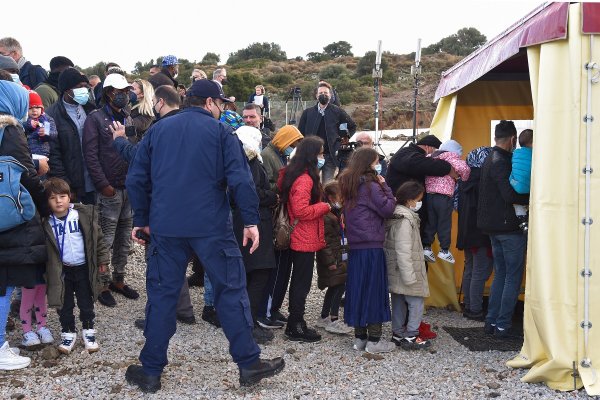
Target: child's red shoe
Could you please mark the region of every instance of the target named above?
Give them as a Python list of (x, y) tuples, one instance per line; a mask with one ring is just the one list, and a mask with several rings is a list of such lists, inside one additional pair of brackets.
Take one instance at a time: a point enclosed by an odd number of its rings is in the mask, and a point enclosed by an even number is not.
[(419, 337), (420, 337), (425, 340), (429, 340), (433, 339), (437, 337), (437, 334), (431, 330), (430, 324), (428, 324), (423, 322), (420, 324), (419, 331)]

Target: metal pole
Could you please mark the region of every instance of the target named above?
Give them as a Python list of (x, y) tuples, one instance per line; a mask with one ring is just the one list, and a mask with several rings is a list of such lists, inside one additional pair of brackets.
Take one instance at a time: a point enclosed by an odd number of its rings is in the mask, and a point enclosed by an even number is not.
[(414, 91), (413, 114), (413, 135), (412, 139), (413, 143), (416, 143), (417, 115), (418, 88), (419, 86), (419, 77), (421, 70), (420, 66), (421, 48), (421, 40), (419, 37), (417, 46), (417, 50), (415, 54), (415, 63), (411, 70), (412, 75), (413, 73), (415, 86)]

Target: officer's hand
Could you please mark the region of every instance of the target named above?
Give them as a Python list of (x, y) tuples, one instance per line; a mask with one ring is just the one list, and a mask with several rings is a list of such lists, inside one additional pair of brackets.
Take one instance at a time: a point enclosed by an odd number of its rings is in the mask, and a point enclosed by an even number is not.
[(257, 227), (255, 226), (251, 226), (253, 227), (244, 228), (243, 235), (243, 244), (244, 248), (248, 243), (248, 239), (252, 241), (252, 245), (249, 251), (250, 255), (251, 254), (258, 248), (259, 244), (259, 232)]
[(113, 136), (113, 140), (114, 140), (118, 137), (126, 137), (126, 135), (125, 126), (123, 125), (118, 121), (113, 121), (112, 125), (109, 125), (109, 128)]
[(146, 227), (134, 227), (131, 234), (131, 238), (137, 243), (143, 245), (147, 245), (146, 241), (139, 238), (136, 236), (137, 231), (141, 230), (149, 236), (150, 236), (150, 231), (149, 226), (144, 226)]

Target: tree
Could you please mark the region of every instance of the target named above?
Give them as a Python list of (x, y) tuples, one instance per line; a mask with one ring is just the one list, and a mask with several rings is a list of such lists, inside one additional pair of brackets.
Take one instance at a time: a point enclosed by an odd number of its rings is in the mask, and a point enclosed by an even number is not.
[[(357, 65), (356, 74), (359, 76), (371, 75), (373, 70), (376, 58), (376, 51), (368, 51), (359, 61)], [(381, 66), (384, 72), (389, 68), (389, 64), (387, 60), (386, 54), (390, 53), (385, 51), (382, 55)]]
[(325, 54), (332, 58), (336, 58), (346, 56), (353, 56), (353, 53), (351, 51), (352, 46), (348, 42), (344, 41), (338, 41), (328, 45), (323, 48)]
[(455, 55), (466, 56), (474, 51), (486, 42), (486, 36), (480, 33), (476, 28), (471, 27), (469, 28), (461, 28), (458, 32), (440, 40), (439, 42), (424, 48), (423, 47), (422, 54), (434, 54), (439, 52), (443, 52)]
[(246, 72), (237, 73), (232, 71), (228, 71), (228, 84), (223, 88), (227, 96), (235, 96), (238, 101), (245, 101), (251, 93), (255, 92), (255, 86), (261, 83), (261, 79), (252, 73)]
[(203, 58), (202, 59), (201, 64), (216, 65), (220, 64), (220, 57), (217, 53), (207, 52)]
[(331, 57), (326, 54), (318, 52), (311, 52), (307, 54), (307, 60), (313, 62), (320, 62), (329, 60), (330, 58)]
[(284, 61), (288, 59), (285, 51), (282, 51), (280, 45), (273, 43), (262, 42), (264, 43), (254, 43), (245, 48), (230, 54), (227, 64), (232, 65), (247, 60), (261, 58), (268, 59), (274, 61)]

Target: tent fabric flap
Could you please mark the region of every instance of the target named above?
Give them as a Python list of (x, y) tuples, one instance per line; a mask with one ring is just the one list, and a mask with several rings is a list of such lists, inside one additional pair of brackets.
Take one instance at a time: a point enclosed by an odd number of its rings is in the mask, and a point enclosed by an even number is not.
[(524, 18), (513, 25), (500, 35), (493, 39), (450, 69), (443, 73), (435, 95), (435, 101), (459, 90), (474, 81), (519, 52), (519, 48), (541, 43), (567, 38), (568, 3), (551, 3), (537, 8)]
[(587, 34), (596, 34), (600, 33), (600, 3), (583, 3), (582, 6), (583, 17), (582, 20), (582, 33)]

